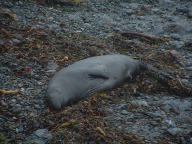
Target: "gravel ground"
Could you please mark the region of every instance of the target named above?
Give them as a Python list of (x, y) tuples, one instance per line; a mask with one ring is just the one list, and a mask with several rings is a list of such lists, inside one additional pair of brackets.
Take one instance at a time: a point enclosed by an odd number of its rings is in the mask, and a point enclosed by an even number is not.
[[(51, 5), (41, 5), (37, 3), (24, 1), (8, 1), (0, 0), (1, 7), (7, 8), (17, 15), (17, 19), (15, 27), (24, 29), (27, 34), (15, 30), (11, 31), (13, 36), (7, 36), (5, 41), (1, 36), (0, 43), (2, 47), (0, 58), (0, 89), (12, 90), (19, 89), (19, 94), (0, 95), (0, 143), (97, 143), (173, 143), (192, 144), (192, 98), (179, 96), (168, 93), (163, 93), (158, 91), (149, 93), (140, 91), (136, 94), (130, 93), (132, 84), (123, 86), (105, 94), (100, 94), (99, 99), (97, 96), (98, 103), (94, 99), (86, 100), (68, 108), (58, 114), (49, 110), (45, 101), (47, 83), (55, 72), (59, 69), (77, 60), (91, 56), (109, 53), (122, 53), (124, 45), (131, 49), (125, 49), (127, 55), (142, 56), (145, 52), (138, 55), (137, 50), (131, 48), (132, 43), (137, 48), (144, 44), (143, 48), (147, 53), (156, 47), (155, 51), (166, 52), (173, 49), (175, 53), (171, 52), (176, 58), (182, 57), (180, 67), (176, 67), (175, 70), (184, 70), (185, 75), (183, 75), (182, 80), (192, 84), (192, 55), (191, 51), (192, 47), (192, 2), (189, 0), (182, 1), (176, 0), (157, 0), (153, 1), (131, 0), (88, 0), (79, 6)], [(169, 44), (149, 44), (137, 39), (118, 39), (116, 34), (122, 32), (140, 32), (169, 39)], [(4, 51), (5, 44), (16, 49)], [(1, 24), (5, 22), (3, 18), (0, 18)], [(151, 83), (151, 79), (147, 79), (147, 84)], [(77, 124), (72, 119), (78, 120)], [(38, 43), (38, 45), (32, 46), (30, 45)], [(44, 30), (39, 32), (34, 30)]]

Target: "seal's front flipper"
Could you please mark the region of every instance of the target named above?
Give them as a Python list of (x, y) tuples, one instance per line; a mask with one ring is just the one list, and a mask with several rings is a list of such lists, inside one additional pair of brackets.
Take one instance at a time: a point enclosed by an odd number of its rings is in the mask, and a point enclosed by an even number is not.
[(89, 78), (92, 79), (102, 79), (106, 80), (110, 78), (106, 76), (101, 74), (88, 74)]
[(109, 76), (107, 75), (106, 68), (104, 65), (98, 65), (96, 66), (90, 70), (89, 71), (89, 75), (88, 73), (89, 78), (94, 79), (103, 79), (105, 80), (109, 79)]

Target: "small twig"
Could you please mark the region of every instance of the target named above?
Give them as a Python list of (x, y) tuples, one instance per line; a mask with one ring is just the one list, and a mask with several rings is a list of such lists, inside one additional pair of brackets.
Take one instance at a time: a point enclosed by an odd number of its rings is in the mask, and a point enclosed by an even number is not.
[(6, 90), (0, 89), (0, 95), (5, 95), (18, 94), (19, 92), (19, 90)]
[(18, 28), (8, 25), (0, 23), (0, 27), (3, 28), (1, 27), (8, 28), (15, 30), (19, 30), (24, 31), (25, 29)]
[(162, 38), (151, 35), (147, 35), (142, 33), (132, 32), (125, 32), (120, 34), (125, 37), (141, 37), (151, 40), (159, 41), (163, 41), (163, 39)]

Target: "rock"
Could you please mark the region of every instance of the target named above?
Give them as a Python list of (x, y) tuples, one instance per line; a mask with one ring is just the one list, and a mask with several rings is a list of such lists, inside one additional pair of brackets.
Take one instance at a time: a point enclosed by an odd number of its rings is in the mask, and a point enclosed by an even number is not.
[(183, 13), (183, 14), (187, 14), (189, 11), (190, 10), (186, 7), (185, 7), (180, 6), (176, 8), (176, 12)]
[(16, 102), (16, 99), (11, 99), (11, 102), (14, 103)]
[(48, 73), (52, 73), (56, 72), (56, 71), (59, 66), (52, 60), (50, 62), (49, 60), (47, 67), (47, 71)]
[(172, 49), (174, 50), (169, 50), (168, 53), (170, 55), (170, 59), (175, 63), (177, 63), (183, 66), (184, 64), (184, 59), (180, 52), (176, 50)]
[(188, 19), (189, 18), (192, 18), (192, 10), (190, 10), (187, 14)]
[(130, 16), (131, 15), (135, 13), (136, 12), (132, 9), (127, 9), (125, 13)]
[(40, 138), (41, 138), (50, 139), (48, 140), (52, 139), (52, 136), (50, 132), (46, 129), (39, 129), (35, 131), (34, 134), (35, 135), (39, 137)]
[(180, 24), (174, 23), (172, 23), (167, 25), (163, 28), (165, 32), (174, 33), (184, 33), (186, 31), (184, 27)]
[(175, 40), (176, 41), (171, 41), (170, 43), (174, 49), (180, 49), (184, 46), (184, 42), (183, 41), (179, 41)]
[(15, 129), (16, 133), (24, 132), (23, 131), (24, 129), (22, 125), (21, 125)]
[(37, 139), (31, 139), (33, 140), (29, 140), (25, 143), (30, 144), (46, 144), (48, 142), (43, 141), (45, 140)]
[(8, 106), (7, 103), (3, 100), (1, 100), (0, 103), (2, 106), (7, 107)]
[(129, 114), (129, 112), (125, 110), (123, 110), (122, 109), (121, 114), (125, 115)]
[(36, 104), (35, 105), (34, 104), (35, 108), (40, 109), (41, 108), (40, 105)]
[(186, 100), (171, 99), (169, 100), (164, 101), (162, 107), (161, 107), (165, 112), (169, 113), (174, 110), (175, 111), (177, 111), (179, 113), (183, 113), (183, 112), (191, 110), (192, 104), (190, 100), (186, 99)]
[(171, 33), (170, 36), (172, 38), (175, 40), (177, 40), (177, 41), (181, 39), (181, 36), (180, 35), (175, 33)]
[(128, 105), (126, 104), (120, 104), (120, 106), (118, 106), (118, 109), (123, 110), (128, 110)]
[(49, 0), (53, 2), (54, 2), (65, 5), (79, 5), (83, 3), (83, 0)]
[(180, 136), (184, 134), (184, 130), (180, 128), (170, 128), (166, 131), (169, 131), (167, 132), (174, 136), (179, 135)]
[(22, 107), (20, 104), (16, 104), (15, 107), (19, 109)]
[(185, 68), (187, 69), (185, 70), (192, 71), (192, 66), (190, 66)]
[(152, 10), (151, 11), (155, 13), (159, 13), (160, 11), (160, 9), (156, 8), (152, 8)]
[(157, 111), (155, 112), (146, 112), (145, 114), (153, 118), (160, 118), (165, 117), (160, 113), (162, 112)]
[(22, 41), (17, 39), (12, 39), (12, 43), (13, 45), (17, 45), (21, 43), (22, 43)]
[(173, 128), (177, 127), (176, 126), (175, 122), (173, 120), (169, 119), (165, 119), (164, 121), (167, 126)]
[(32, 143), (37, 144), (44, 144), (48, 143), (48, 140), (49, 142), (52, 138), (52, 134), (46, 129), (39, 129), (35, 131), (30, 135), (30, 136), (26, 138), (26, 143), (27, 143), (34, 144)]
[(133, 100), (135, 101), (131, 101), (130, 104), (140, 107), (148, 107), (148, 103), (144, 100)]

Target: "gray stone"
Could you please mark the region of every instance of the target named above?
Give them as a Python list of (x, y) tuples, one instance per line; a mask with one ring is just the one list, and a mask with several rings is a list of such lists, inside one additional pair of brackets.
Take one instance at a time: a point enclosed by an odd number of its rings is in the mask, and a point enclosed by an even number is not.
[(11, 102), (14, 103), (16, 102), (16, 99), (11, 99)]
[(121, 114), (125, 115), (129, 114), (129, 112), (125, 110), (123, 110), (122, 109)]
[(192, 105), (191, 100), (186, 99), (184, 100), (178, 100), (171, 99), (169, 100), (164, 101), (163, 106), (162, 104), (162, 108), (164, 111), (169, 113), (170, 111), (174, 109), (175, 110), (180, 113), (182, 113), (186, 111), (192, 110)]
[(39, 137), (39, 138), (50, 139), (48, 140), (52, 139), (52, 134), (46, 129), (40, 129), (36, 130), (33, 134)]
[(135, 105), (139, 107), (148, 107), (149, 106), (147, 102), (144, 100), (133, 100), (135, 101), (131, 101), (130, 104)]
[(174, 121), (170, 119), (164, 119), (165, 124), (169, 127), (174, 128), (176, 127), (176, 125)]
[(182, 41), (175, 41), (177, 40), (173, 41), (170, 42), (171, 46), (175, 49), (180, 49), (184, 46), (184, 42)]
[(188, 13), (189, 11), (190, 10), (186, 7), (184, 7), (180, 6), (176, 8), (176, 12), (183, 13)]
[(170, 37), (174, 39), (175, 40), (180, 40), (181, 38), (181, 36), (179, 34), (173, 33), (169, 35), (171, 36)]
[(165, 32), (174, 33), (184, 33), (186, 30), (184, 26), (178, 23), (172, 23), (170, 24), (171, 23), (168, 24), (163, 28)]
[(27, 136), (25, 143), (30, 144), (47, 144), (49, 140), (50, 141), (52, 138), (52, 134), (46, 129), (39, 129), (35, 131), (28, 137)]
[(59, 67), (55, 62), (51, 60), (51, 61), (48, 62), (47, 68), (47, 72), (53, 73), (56, 72), (57, 68)]
[(160, 118), (158, 117), (162, 118), (163, 116), (160, 112), (156, 111), (157, 112), (147, 112), (146, 114), (151, 117), (154, 118)]
[(34, 104), (35, 108), (40, 109), (41, 108), (40, 105), (36, 104), (35, 105)]
[(48, 143), (41, 139), (31, 139), (33, 140), (28, 140), (24, 143), (29, 144), (46, 144)]
[(21, 125), (15, 129), (16, 133), (24, 132), (23, 131), (24, 129), (22, 125)]
[(184, 130), (180, 128), (170, 128), (167, 130), (171, 135), (175, 136), (178, 135), (182, 135), (184, 132)]
[(128, 110), (128, 105), (126, 104), (120, 104), (120, 106), (118, 106), (118, 109), (123, 110)]
[(190, 10), (187, 14), (188, 18), (192, 18), (192, 10)]
[(23, 107), (19, 104), (16, 104), (15, 106), (16, 108), (20, 108)]
[(16, 39), (12, 39), (12, 44), (15, 45), (20, 44), (22, 42), (20, 40)]
[(192, 71), (192, 66), (188, 67), (185, 68), (187, 69), (185, 70)]

